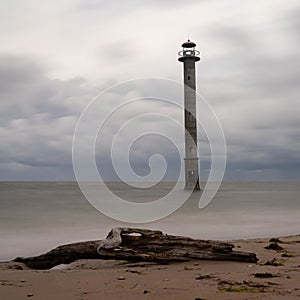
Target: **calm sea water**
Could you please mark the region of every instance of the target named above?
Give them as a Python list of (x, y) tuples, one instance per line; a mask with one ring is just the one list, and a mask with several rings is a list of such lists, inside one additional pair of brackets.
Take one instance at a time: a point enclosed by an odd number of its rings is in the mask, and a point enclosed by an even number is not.
[[(111, 219), (98, 212), (83, 196), (76, 182), (0, 182), (0, 260), (7, 260), (19, 256), (35, 255), (48, 250), (63, 243), (93, 239), (103, 239), (110, 229), (117, 226), (131, 226), (163, 230), (168, 233), (208, 239), (232, 239), (275, 236), (300, 233), (300, 182), (262, 182), (240, 183), (229, 182), (223, 183), (215, 198), (208, 206), (201, 210), (197, 208), (197, 201), (192, 199), (176, 212), (161, 220), (143, 225), (121, 223)], [(119, 193), (129, 197), (129, 189), (118, 183), (112, 183), (113, 188)], [(155, 198), (160, 194), (167, 190), (167, 183), (157, 187), (149, 194)], [(146, 201), (142, 194), (136, 193), (132, 201)], [(149, 195), (146, 200), (151, 200)]]

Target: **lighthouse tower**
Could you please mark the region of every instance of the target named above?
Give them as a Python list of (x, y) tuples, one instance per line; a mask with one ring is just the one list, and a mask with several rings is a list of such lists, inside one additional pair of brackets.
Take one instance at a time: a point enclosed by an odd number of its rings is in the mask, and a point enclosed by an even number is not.
[(185, 189), (200, 190), (199, 177), (199, 167), (197, 145), (197, 131), (196, 108), (196, 93), (195, 62), (201, 60), (199, 56), (200, 52), (195, 49), (196, 44), (189, 40), (181, 45), (183, 49), (179, 52), (179, 56), (178, 61), (183, 62), (184, 70), (184, 105), (185, 109), (184, 113), (185, 127)]

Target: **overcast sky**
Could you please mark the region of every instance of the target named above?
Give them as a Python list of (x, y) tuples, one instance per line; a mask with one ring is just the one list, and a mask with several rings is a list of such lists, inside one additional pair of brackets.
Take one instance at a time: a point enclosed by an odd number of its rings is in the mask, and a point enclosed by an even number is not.
[[(124, 1), (80, 0), (39, 1), (35, 0), (0, 0), (0, 165), (0, 180), (73, 180), (72, 155), (72, 139), (76, 123), (83, 109), (98, 93), (116, 83), (134, 78), (151, 77), (167, 78), (178, 81), (182, 81), (182, 64), (177, 61), (177, 54), (181, 45), (188, 37), (194, 41), (201, 52), (201, 60), (197, 65), (197, 90), (205, 97), (217, 114), (222, 125), (227, 143), (228, 154), (225, 180), (300, 180), (300, 98), (300, 4), (298, 0), (281, 1), (199, 0), (181, 1), (177, 0), (128, 0)], [(155, 138), (150, 137), (143, 143), (139, 141), (133, 146), (130, 158), (138, 173), (146, 175), (149, 156), (162, 148)], [(201, 173), (205, 177), (210, 167), (205, 152), (205, 138), (200, 138), (199, 147), (203, 154)], [(177, 171), (178, 155), (166, 145), (165, 150), (172, 165)], [(98, 154), (109, 177), (111, 173), (105, 155)], [(163, 104), (157, 104), (159, 109), (166, 111)], [(146, 107), (140, 106), (138, 111), (142, 114)]]

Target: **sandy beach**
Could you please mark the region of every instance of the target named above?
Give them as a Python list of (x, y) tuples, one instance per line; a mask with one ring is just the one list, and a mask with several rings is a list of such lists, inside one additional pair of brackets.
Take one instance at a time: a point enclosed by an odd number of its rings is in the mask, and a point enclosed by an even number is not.
[(232, 241), (236, 250), (255, 252), (259, 260), (257, 264), (252, 264), (240, 262), (222, 261), (209, 261), (203, 260), (165, 265), (160, 265), (148, 263), (130, 263), (122, 261), (86, 260), (80, 260), (66, 266), (60, 266), (51, 270), (32, 270), (19, 263), (1, 263), (0, 268), (0, 291), (1, 299), (7, 300), (30, 299), (79, 299), (83, 300), (102, 299), (249, 299), (300, 299), (300, 235), (278, 238), (277, 244), (283, 249), (279, 250), (265, 249), (270, 243), (270, 238)]

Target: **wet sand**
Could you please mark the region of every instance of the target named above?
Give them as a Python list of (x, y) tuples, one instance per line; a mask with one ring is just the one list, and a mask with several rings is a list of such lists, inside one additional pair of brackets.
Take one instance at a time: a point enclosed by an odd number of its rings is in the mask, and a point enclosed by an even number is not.
[(33, 299), (79, 299), (83, 300), (102, 299), (227, 299), (300, 299), (300, 235), (280, 238), (278, 244), (283, 250), (270, 250), (263, 248), (270, 244), (269, 239), (234, 240), (235, 250), (255, 252), (259, 260), (257, 264), (224, 261), (207, 261), (203, 260), (165, 265), (138, 263), (131, 263), (116, 261), (90, 260), (81, 260), (60, 268), (44, 271), (31, 270), (18, 263), (0, 263), (0, 298), (4, 300)]

